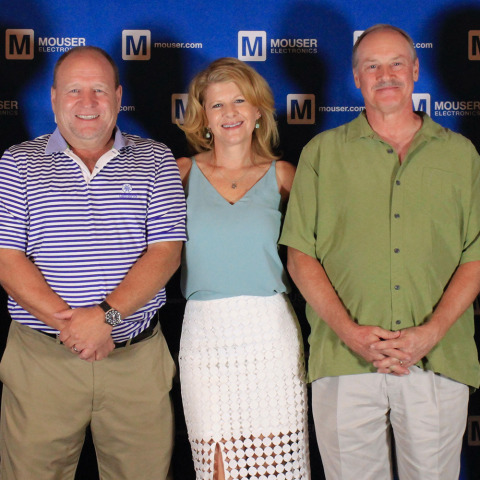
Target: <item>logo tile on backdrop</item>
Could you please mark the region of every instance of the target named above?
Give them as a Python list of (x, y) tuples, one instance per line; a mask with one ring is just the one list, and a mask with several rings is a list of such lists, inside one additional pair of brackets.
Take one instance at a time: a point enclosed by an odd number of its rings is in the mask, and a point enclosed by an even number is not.
[(480, 60), (480, 30), (470, 30), (468, 33), (468, 58), (472, 61), (476, 61)]
[(238, 31), (238, 59), (245, 61), (266, 61), (266, 54), (267, 44), (266, 31)]
[(122, 60), (148, 61), (151, 57), (151, 30), (122, 30)]
[(287, 94), (287, 124), (315, 124), (315, 94)]
[(171, 112), (171, 120), (173, 124), (177, 123), (182, 124), (184, 123), (184, 116), (188, 98), (188, 94), (184, 93), (178, 94), (172, 94), (171, 99), (171, 103), (172, 107)]
[(413, 93), (412, 95), (413, 109), (416, 111), (421, 111), (427, 113), (431, 117), (431, 98), (430, 94), (426, 93)]
[(34, 57), (34, 29), (7, 29), (5, 35), (5, 56), (7, 60), (32, 60)]

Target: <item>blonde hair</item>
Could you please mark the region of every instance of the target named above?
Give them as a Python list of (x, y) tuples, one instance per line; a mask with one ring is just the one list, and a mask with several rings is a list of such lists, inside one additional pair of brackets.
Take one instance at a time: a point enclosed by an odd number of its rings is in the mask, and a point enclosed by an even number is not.
[(196, 153), (213, 149), (214, 143), (213, 134), (208, 140), (205, 136), (208, 124), (204, 106), (206, 91), (210, 84), (224, 82), (234, 82), (250, 104), (256, 107), (260, 111), (261, 117), (258, 121), (260, 126), (253, 131), (252, 140), (254, 152), (260, 156), (270, 158), (278, 158), (273, 152), (279, 141), (279, 136), (276, 122), (274, 116), (275, 112), (273, 94), (266, 80), (250, 66), (236, 58), (227, 57), (216, 60), (194, 77), (189, 87), (187, 106), (185, 112), (183, 125), (178, 125), (185, 133), (188, 143)]

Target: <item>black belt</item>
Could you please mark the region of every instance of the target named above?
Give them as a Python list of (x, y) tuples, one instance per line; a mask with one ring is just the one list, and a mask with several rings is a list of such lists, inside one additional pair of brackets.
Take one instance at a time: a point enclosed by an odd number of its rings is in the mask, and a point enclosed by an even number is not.
[[(132, 345), (137, 343), (150, 337), (152, 334), (157, 324), (158, 320), (156, 315), (151, 321), (148, 327), (137, 335), (131, 339), (124, 341), (115, 343), (115, 348), (123, 348), (128, 344)], [(57, 339), (57, 334), (50, 333), (39, 330), (37, 330), (38, 332), (55, 339)]]
[(150, 337), (152, 334), (157, 324), (158, 320), (156, 315), (151, 321), (148, 327), (137, 335), (131, 339), (121, 342), (115, 343), (115, 348), (123, 348), (128, 344), (132, 345), (137, 343)]

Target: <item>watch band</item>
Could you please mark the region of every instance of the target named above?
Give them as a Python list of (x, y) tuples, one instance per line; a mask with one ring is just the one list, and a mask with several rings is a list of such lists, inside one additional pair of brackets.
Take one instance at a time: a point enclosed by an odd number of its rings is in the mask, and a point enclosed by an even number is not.
[(114, 308), (113, 307), (109, 305), (107, 301), (105, 300), (104, 299), (99, 305), (105, 313), (106, 313)]

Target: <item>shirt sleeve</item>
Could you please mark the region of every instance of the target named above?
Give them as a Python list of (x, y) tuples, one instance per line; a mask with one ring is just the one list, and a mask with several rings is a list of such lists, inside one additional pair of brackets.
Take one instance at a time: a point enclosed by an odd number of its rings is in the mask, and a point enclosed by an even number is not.
[(471, 152), (472, 162), (472, 185), (470, 205), (469, 204), (470, 210), (464, 213), (467, 219), (466, 232), (464, 241), (464, 245), (460, 261), (460, 264), (480, 260), (480, 157), (476, 151), (474, 146), (471, 144), (472, 154)]
[(147, 222), (147, 243), (151, 244), (162, 241), (186, 241), (185, 221), (186, 213), (185, 197), (178, 168), (174, 158), (170, 150), (166, 147), (159, 144), (154, 147), (156, 159), (156, 170), (154, 190), (148, 207)]
[(314, 163), (319, 153), (315, 141), (304, 147), (299, 162), (295, 176), (289, 200), (286, 216), (279, 243), (285, 245), (292, 247), (310, 256), (316, 258), (316, 240), (317, 218), (318, 186), (318, 169), (315, 168)]
[(26, 251), (28, 216), (25, 201), (25, 182), (10, 151), (8, 149), (0, 160), (0, 248), (5, 248)]

